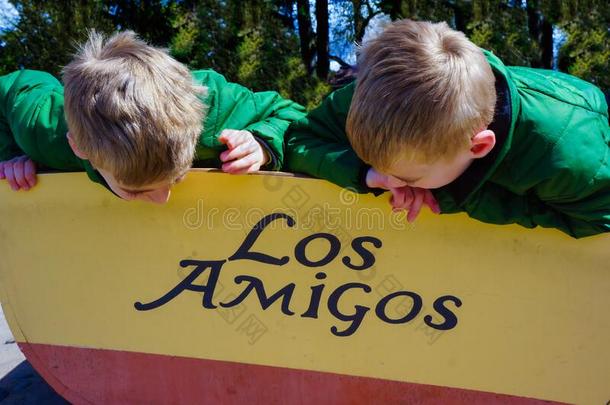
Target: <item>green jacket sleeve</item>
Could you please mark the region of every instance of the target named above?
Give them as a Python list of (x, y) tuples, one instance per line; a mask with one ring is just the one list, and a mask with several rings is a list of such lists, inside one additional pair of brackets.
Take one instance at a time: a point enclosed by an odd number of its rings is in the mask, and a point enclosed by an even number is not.
[(362, 193), (372, 191), (361, 181), (368, 166), (360, 160), (351, 147), (346, 135), (346, 122), (354, 90), (355, 83), (353, 83), (332, 93), (324, 100), (320, 106), (310, 112), (307, 116), (291, 125), (287, 136), (286, 167), (288, 171), (304, 173), (316, 177), (328, 180), (336, 184)]
[(257, 118), (249, 125), (245, 129), (251, 132), (264, 142), (270, 148), (271, 156), (276, 158), (267, 166), (271, 170), (280, 170), (284, 162), (284, 137), (290, 123), (297, 120), (305, 115), (305, 109), (300, 105), (292, 101), (283, 98), (276, 92), (270, 91), (253, 93), (252, 96), (257, 114)]
[(553, 182), (565, 182), (565, 179), (557, 178), (553, 180), (539, 185), (530, 192), (524, 195), (517, 194), (495, 183), (488, 182), (478, 191), (468, 198), (464, 204), (458, 208), (450, 201), (451, 197), (447, 194), (442, 192), (435, 192), (435, 196), (439, 201), (443, 214), (464, 211), (471, 217), (487, 223), (500, 224), (508, 224), (515, 223), (528, 228), (539, 226), (549, 228), (556, 228), (575, 238), (580, 238), (610, 231), (610, 176), (600, 177), (592, 181), (594, 186), (587, 188), (586, 194), (576, 195), (560, 198), (547, 195), (544, 189), (551, 187)]
[[(259, 92), (253, 92), (239, 84), (227, 82), (223, 76), (211, 70), (194, 72), (195, 77), (209, 90), (205, 101), (208, 106), (208, 114), (204, 123), (204, 133), (200, 141), (200, 146), (217, 151), (221, 150), (225, 147), (216, 140), (224, 129), (246, 130), (252, 132), (259, 140), (269, 153), (272, 159), (266, 168), (270, 170), (280, 170), (284, 160), (284, 135), (290, 123), (299, 119), (305, 115), (305, 109), (297, 103), (283, 98), (276, 92), (271, 91)], [(204, 151), (199, 151), (197, 156), (201, 156)]]
[(8, 118), (8, 113), (10, 112), (8, 96), (8, 92), (11, 87), (18, 72), (8, 75), (0, 77), (0, 161), (4, 161), (9, 160), (14, 157), (24, 153), (20, 150), (16, 142), (10, 129)]
[(0, 160), (6, 160), (21, 154), (25, 154), (39, 164), (51, 168), (62, 170), (77, 170), (82, 169), (82, 162), (73, 154), (66, 139), (67, 127), (64, 117), (63, 102), (63, 88), (57, 79), (51, 75), (43, 72), (28, 70), (22, 70), (0, 77)]

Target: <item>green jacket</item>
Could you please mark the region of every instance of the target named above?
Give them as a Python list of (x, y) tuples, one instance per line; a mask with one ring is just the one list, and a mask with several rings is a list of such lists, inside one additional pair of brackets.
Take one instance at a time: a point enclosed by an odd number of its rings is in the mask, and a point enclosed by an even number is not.
[[(104, 184), (103, 179), (88, 161), (77, 158), (69, 147), (66, 136), (68, 130), (64, 115), (63, 87), (59, 81), (48, 73), (30, 70), (22, 70), (0, 77), (0, 162), (25, 153), (40, 166), (59, 170), (86, 171), (92, 180)], [(266, 169), (279, 170), (283, 164), (284, 154), (284, 134), (290, 123), (304, 116), (306, 110), (298, 104), (282, 98), (277, 92), (253, 92), (237, 84), (227, 82), (223, 76), (211, 70), (192, 71), (196, 82), (207, 88), (207, 94), (203, 100), (208, 107), (203, 130), (197, 146), (195, 164), (199, 166), (220, 167), (219, 153), (226, 149), (217, 139), (223, 129), (248, 130), (255, 135), (270, 154), (271, 160)]]
[[(506, 67), (495, 55), (485, 52), (496, 76), (497, 104), (494, 120), (490, 127), (496, 133), (497, 144), (489, 155), (475, 161), (460, 177), (450, 184), (432, 191), (439, 203), (443, 213), (467, 212), (470, 216), (485, 222), (497, 224), (517, 223), (529, 228), (540, 226), (557, 228), (576, 238), (610, 231), (610, 129), (608, 125), (608, 107), (601, 91), (593, 85), (572, 76), (552, 71), (519, 67)], [(371, 192), (363, 181), (368, 166), (358, 158), (351, 148), (345, 133), (345, 123), (356, 83), (334, 92), (316, 109), (307, 116), (292, 124), (286, 137), (287, 147), (287, 169), (327, 179), (343, 187), (349, 187), (359, 192)]]

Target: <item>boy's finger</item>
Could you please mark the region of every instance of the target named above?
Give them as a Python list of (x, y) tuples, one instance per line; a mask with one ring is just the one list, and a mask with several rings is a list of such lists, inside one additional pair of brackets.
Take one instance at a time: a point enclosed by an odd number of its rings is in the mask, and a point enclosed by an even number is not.
[(402, 209), (404, 204), (404, 192), (399, 188), (393, 189), (395, 188), (391, 189), (392, 197), (390, 201), (390, 204), (392, 205), (394, 212), (398, 211)]
[(249, 133), (241, 131), (231, 130), (224, 130), (219, 138), (218, 138), (220, 142), (226, 145), (229, 149), (233, 149), (239, 145), (239, 144), (243, 143)]
[(243, 169), (232, 171), (231, 174), (242, 174), (253, 173), (259, 170), (260, 169), (260, 165), (255, 163), (255, 164), (252, 165)]
[(19, 186), (21, 188), (26, 190), (30, 188), (25, 178), (24, 167), (24, 159), (17, 159), (13, 164), (13, 168), (14, 176), (15, 180)]
[(424, 197), (424, 193), (420, 190), (414, 191), (414, 197), (408, 212), (407, 216), (407, 220), (409, 223), (413, 222), (420, 213)]
[(438, 214), (441, 212), (440, 207), (434, 196), (430, 190), (426, 190), (426, 192), (424, 196), (424, 203), (430, 208), (433, 213)]
[(249, 167), (246, 171), (248, 173), (252, 173), (256, 172), (260, 170), (261, 165), (257, 163), (255, 163), (255, 164)]
[(224, 144), (231, 148), (233, 147), (232, 143), (236, 133), (234, 130), (223, 130), (218, 138), (219, 141)]
[(403, 200), (401, 208), (404, 209), (408, 209), (411, 205), (413, 201), (414, 197), (414, 193), (412, 188), (407, 186), (405, 187), (401, 187), (400, 189), (402, 192)]
[(19, 187), (15, 180), (13, 170), (13, 165), (11, 164), (6, 164), (4, 168), (6, 179), (10, 186), (13, 190), (19, 190)]
[(225, 141), (232, 135), (237, 132), (237, 131), (230, 129), (225, 129), (223, 130), (222, 130), (220, 135), (218, 138), (221, 142), (224, 141)]
[(251, 154), (243, 158), (226, 163), (222, 165), (222, 170), (228, 173), (235, 173), (239, 171), (244, 170), (256, 163), (255, 155)]
[(24, 171), (25, 179), (27, 182), (30, 188), (35, 186), (37, 182), (36, 173), (36, 168), (35, 164), (32, 160), (28, 159), (27, 159), (25, 163)]
[(393, 188), (391, 189), (393, 196), (391, 203), (395, 211), (406, 209), (410, 204), (412, 200), (412, 195), (411, 197), (412, 192), (409, 187), (401, 187), (399, 188)]
[(220, 154), (221, 161), (228, 162), (237, 159), (242, 158), (250, 154), (256, 150), (256, 145), (249, 142), (244, 142), (246, 143), (241, 143), (237, 145), (232, 149), (225, 151)]
[(390, 204), (395, 212), (399, 210), (400, 204), (401, 199), (402, 201), (402, 196), (400, 190), (401, 189), (390, 189), (391, 194), (390, 203)]

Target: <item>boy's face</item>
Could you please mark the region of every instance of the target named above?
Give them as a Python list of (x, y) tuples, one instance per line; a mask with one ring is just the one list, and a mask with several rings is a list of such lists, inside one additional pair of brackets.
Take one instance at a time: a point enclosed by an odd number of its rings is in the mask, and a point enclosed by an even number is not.
[(118, 196), (127, 201), (140, 200), (159, 204), (163, 204), (167, 202), (171, 193), (171, 187), (175, 184), (180, 182), (184, 177), (184, 175), (172, 181), (162, 181), (139, 187), (131, 187), (121, 184), (109, 171), (97, 168), (98, 171), (106, 181), (108, 185)]
[(464, 172), (472, 162), (474, 158), (470, 156), (470, 153), (464, 152), (458, 154), (455, 158), (448, 160), (438, 160), (433, 163), (418, 163), (405, 159), (400, 159), (387, 170), (383, 172), (405, 182), (407, 186), (429, 189), (435, 189), (446, 185), (452, 182)]
[[(113, 192), (123, 199), (128, 201), (139, 200), (161, 204), (167, 203), (171, 193), (171, 187), (175, 184), (180, 182), (184, 178), (185, 174), (174, 179), (152, 183), (141, 187), (131, 187), (120, 183), (113, 174), (106, 170), (97, 167), (96, 169), (104, 179)], [(76, 156), (87, 161), (88, 156), (79, 149), (72, 138), (71, 133), (67, 131), (66, 135), (69, 145)]]
[(439, 159), (432, 163), (419, 163), (409, 159), (401, 158), (387, 170), (384, 174), (390, 175), (405, 182), (408, 186), (429, 189), (434, 189), (442, 187), (452, 182), (464, 172), (475, 159), (484, 157), (492, 150), (495, 145), (495, 135), (493, 131), (487, 129), (483, 129), (472, 136), (470, 140), (470, 145), (451, 159)]

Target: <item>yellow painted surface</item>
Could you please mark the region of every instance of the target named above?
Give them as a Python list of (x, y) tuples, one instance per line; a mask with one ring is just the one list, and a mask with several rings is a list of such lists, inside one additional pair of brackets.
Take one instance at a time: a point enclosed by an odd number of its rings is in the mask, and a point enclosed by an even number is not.
[[(436, 216), (426, 211), (413, 226), (405, 223), (404, 215), (391, 214), (385, 197), (356, 195), (319, 180), (261, 175), (240, 177), (194, 170), (175, 190), (167, 206), (121, 201), (80, 173), (41, 175), (39, 185), (31, 192), (12, 192), (4, 182), (0, 183), (0, 293), (10, 325), (19, 341), (194, 357), (331, 372), (486, 391), (583, 404), (605, 404), (610, 398), (610, 234), (575, 241), (558, 231), (483, 224), (461, 215)], [(296, 284), (289, 307), (296, 315), (282, 314), (279, 300), (263, 311), (254, 291), (236, 308), (203, 309), (201, 292), (185, 291), (162, 306), (149, 311), (136, 311), (134, 302), (151, 302), (171, 290), (194, 269), (179, 267), (181, 259), (225, 260), (235, 252), (258, 219), (275, 212), (287, 213), (296, 220), (293, 228), (280, 219), (265, 229), (251, 250), (278, 257), (289, 256), (289, 263), (279, 267), (246, 259), (224, 262), (213, 302), (226, 302), (240, 294), (249, 283), (236, 284), (234, 277), (243, 275), (261, 278), (268, 296), (290, 283)], [(341, 242), (341, 254), (327, 265), (314, 268), (304, 266), (295, 259), (295, 247), (302, 239), (317, 232), (333, 233)], [(383, 322), (375, 313), (375, 306), (384, 296), (397, 291), (412, 291), (423, 298), (422, 311), (411, 321), (402, 325)], [(351, 315), (356, 304), (371, 308), (352, 336), (336, 337), (330, 328), (346, 329), (350, 323), (333, 317), (327, 306), (329, 295), (345, 282), (370, 285), (371, 293), (353, 289), (339, 299), (338, 310)], [(356, 265), (363, 262), (350, 245), (352, 238), (372, 235), (384, 243), (380, 249), (365, 244), (377, 260), (372, 268), (360, 271), (348, 269), (341, 260), (348, 255)], [(436, 323), (442, 320), (433, 308), (433, 301), (446, 294), (460, 298), (462, 305), (445, 304), (458, 319), (456, 327), (442, 332), (425, 325), (424, 316), (430, 314)], [(325, 284), (317, 319), (299, 316), (308, 308), (312, 286)], [(307, 246), (306, 256), (313, 262), (325, 256), (329, 243), (319, 239)], [(399, 319), (411, 306), (395, 298), (386, 307), (387, 316)], [(206, 284), (207, 270), (194, 283)], [(326, 280), (316, 280), (317, 272), (325, 272)]]

